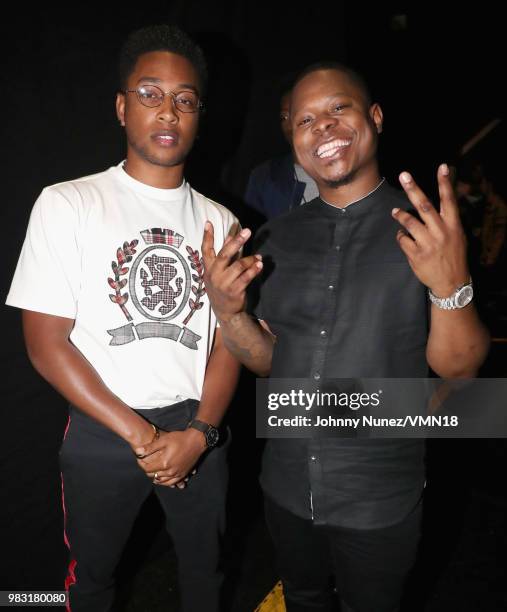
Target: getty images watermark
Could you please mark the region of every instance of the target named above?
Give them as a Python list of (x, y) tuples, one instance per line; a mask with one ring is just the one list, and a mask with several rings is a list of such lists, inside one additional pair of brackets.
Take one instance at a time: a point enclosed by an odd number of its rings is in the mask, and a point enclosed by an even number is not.
[(386, 438), (452, 437), (507, 437), (507, 379), (480, 379), (458, 380), (424, 379), (331, 379), (317, 382), (307, 379), (257, 379), (256, 411), (257, 436), (269, 438), (363, 437)]
[[(325, 415), (317, 411), (311, 416), (298, 414), (291, 417), (282, 417), (272, 414), (267, 417), (269, 427), (351, 427), (355, 429), (361, 426), (376, 427), (398, 427), (457, 426), (460, 420), (455, 416), (440, 416), (406, 415), (402, 417), (383, 417), (370, 414), (364, 414), (358, 417)], [(318, 392), (308, 393), (301, 389), (293, 390), (288, 393), (268, 393), (268, 410), (277, 411), (282, 407), (292, 407), (304, 409), (307, 413), (313, 409), (324, 408), (341, 408), (345, 407), (352, 411), (358, 411), (362, 408), (373, 407), (379, 407), (381, 403), (382, 389), (372, 393), (344, 392)]]

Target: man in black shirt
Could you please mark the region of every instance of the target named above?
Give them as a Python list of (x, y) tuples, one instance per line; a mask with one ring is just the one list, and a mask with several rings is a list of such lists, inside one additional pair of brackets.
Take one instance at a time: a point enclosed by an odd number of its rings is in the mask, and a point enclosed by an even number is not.
[[(399, 176), (406, 196), (386, 184), (379, 174), (376, 149), (383, 118), (379, 104), (372, 104), (367, 88), (360, 76), (346, 67), (334, 64), (319, 64), (306, 69), (295, 82), (290, 109), (294, 148), (302, 166), (318, 184), (320, 197), (293, 212), (273, 220), (258, 231), (259, 253), (238, 260), (234, 257), (251, 233), (246, 229), (214, 254), (212, 224), (207, 225), (203, 242), (206, 287), (228, 349), (259, 376), (312, 379), (317, 383), (330, 378), (425, 377), (429, 366), (442, 377), (473, 377), (487, 353), (488, 335), (477, 316), (473, 303), (464, 238), (446, 164), (438, 169), (440, 213), (431, 204), (406, 171)], [(424, 484), (423, 447), (421, 440), (318, 439), (268, 440), (260, 479), (265, 493), (267, 521), (275, 542), (288, 612), (335, 609), (328, 577), (334, 573), (343, 608), (357, 612), (392, 612), (398, 608), (404, 579), (414, 560), (420, 529), (420, 500)], [(246, 310), (246, 287), (259, 275), (260, 296), (251, 316)], [(432, 303), (428, 330), (426, 286)], [(421, 220), (406, 211), (413, 205)], [(264, 261), (269, 271), (260, 277)]]

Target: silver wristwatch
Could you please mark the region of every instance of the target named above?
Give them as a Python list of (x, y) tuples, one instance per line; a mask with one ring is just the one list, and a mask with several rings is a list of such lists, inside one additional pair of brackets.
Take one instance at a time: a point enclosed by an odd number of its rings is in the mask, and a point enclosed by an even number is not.
[(451, 296), (443, 298), (435, 296), (432, 291), (428, 287), (428, 295), (431, 302), (441, 309), (446, 310), (452, 310), (464, 308), (466, 306), (473, 300), (473, 288), (472, 281), (470, 278), (470, 281), (459, 287), (456, 290)]

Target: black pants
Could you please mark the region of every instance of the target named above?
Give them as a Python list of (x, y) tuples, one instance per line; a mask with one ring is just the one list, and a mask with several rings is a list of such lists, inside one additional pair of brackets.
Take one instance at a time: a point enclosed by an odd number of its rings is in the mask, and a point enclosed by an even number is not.
[(330, 527), (316, 527), (311, 521), (298, 517), (266, 498), (265, 503), (266, 519), (278, 555), (278, 567), (282, 581), (287, 612), (330, 612), (339, 609), (331, 578), (334, 576), (337, 591), (342, 601), (341, 612), (395, 612), (398, 608), (406, 575), (414, 563), (420, 534), (421, 504), (401, 523), (382, 529), (364, 530)]
[[(166, 515), (166, 525), (177, 553), (182, 609), (186, 612), (218, 611), (222, 575), (219, 565), (219, 542), (225, 526), (225, 500), (227, 484), (226, 444), (207, 452), (199, 463), (197, 472), (183, 490), (153, 484), (138, 465), (129, 445), (114, 433), (72, 407), (70, 423), (61, 451), (62, 486), (65, 514), (65, 534), (70, 549), (71, 561), (66, 582), (72, 612), (105, 612), (112, 609), (114, 597), (114, 573), (140, 507), (153, 490), (157, 496)], [(196, 412), (198, 404), (194, 399), (173, 406), (142, 412), (150, 421), (165, 430), (184, 429)]]

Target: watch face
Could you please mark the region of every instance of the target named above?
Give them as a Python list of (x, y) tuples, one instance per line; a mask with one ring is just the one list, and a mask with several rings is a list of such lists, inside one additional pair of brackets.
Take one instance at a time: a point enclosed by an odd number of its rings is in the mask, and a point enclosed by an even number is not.
[(458, 293), (456, 297), (456, 304), (458, 308), (462, 308), (469, 304), (473, 297), (473, 289), (471, 285), (467, 285), (461, 289)]
[(210, 427), (206, 433), (206, 440), (208, 447), (212, 447), (216, 445), (218, 443), (219, 437), (219, 430), (213, 427)]

